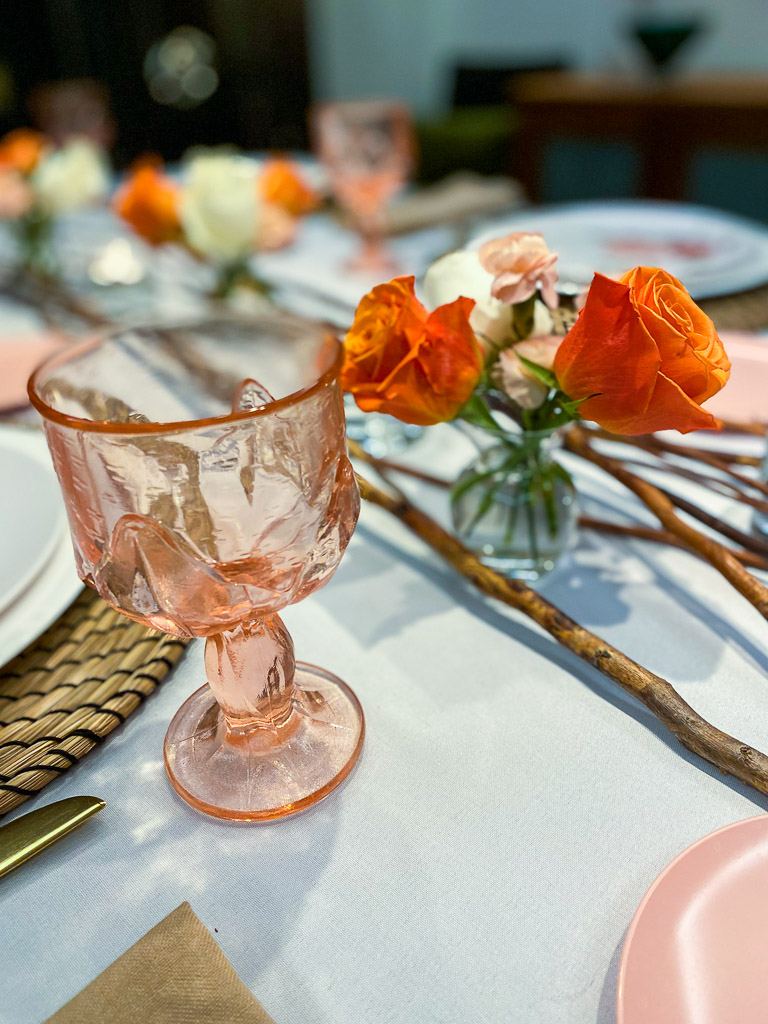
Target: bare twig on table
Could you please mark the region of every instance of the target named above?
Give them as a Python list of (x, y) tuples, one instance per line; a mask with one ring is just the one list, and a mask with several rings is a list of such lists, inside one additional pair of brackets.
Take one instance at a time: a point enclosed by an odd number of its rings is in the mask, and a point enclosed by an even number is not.
[(721, 731), (706, 721), (685, 702), (670, 683), (641, 666), (594, 634), (585, 629), (521, 581), (507, 579), (482, 564), (472, 552), (402, 495), (390, 495), (358, 475), (361, 494), (365, 499), (393, 514), (482, 592), (522, 612), (542, 627), (560, 643), (621, 687), (645, 706), (675, 735), (683, 746), (704, 758), (724, 772), (732, 775), (764, 794), (768, 794), (768, 756)]
[[(579, 525), (583, 528), (594, 530), (598, 532), (663, 544), (679, 548), (699, 557), (704, 557), (698, 552), (693, 551), (682, 540), (670, 532), (640, 525), (621, 524), (587, 516), (579, 516)], [(745, 550), (729, 549), (735, 558), (739, 560), (743, 565), (768, 572), (768, 559)]]
[(722, 430), (726, 432), (739, 433), (743, 433), (760, 436), (765, 436), (766, 432), (766, 424), (758, 422), (741, 422), (730, 420), (721, 420)]
[[(672, 533), (640, 525), (619, 524), (604, 520), (586, 516), (579, 516), (579, 523), (582, 527), (605, 533), (669, 545), (690, 551), (690, 547)], [(413, 477), (430, 485), (444, 489), (448, 489), (452, 486), (449, 480), (420, 471), (395, 460), (378, 458), (367, 453), (357, 442), (349, 440), (350, 453), (370, 465), (392, 485), (388, 473), (393, 472)], [(764, 544), (766, 558), (753, 551), (729, 549), (734, 556), (744, 565), (753, 568), (768, 571), (768, 544)], [(760, 542), (739, 532), (739, 537), (745, 537), (752, 543), (760, 545)], [(743, 494), (739, 500), (749, 500)], [(762, 507), (762, 502), (754, 502), (758, 507)], [(699, 552), (690, 552), (701, 556)], [(760, 546), (761, 553), (764, 546)]]
[[(602, 430), (593, 432), (602, 438), (642, 449), (658, 456), (662, 453), (672, 455), (692, 461), (699, 461), (727, 476), (742, 486), (758, 491), (768, 496), (768, 484), (746, 476), (732, 468), (731, 463), (742, 457), (732, 455), (726, 458), (720, 453), (699, 448), (694, 448), (665, 441), (654, 435), (629, 436), (623, 435), (614, 435)], [(753, 465), (760, 465), (761, 460), (754, 459), (740, 464)]]
[(111, 321), (92, 307), (73, 296), (57, 283), (43, 278), (18, 275), (0, 285), (0, 290), (15, 300), (37, 309), (50, 323), (53, 319), (49, 313), (49, 306), (56, 306), (62, 311), (81, 320), (90, 327), (105, 327), (110, 325)]
[[(707, 461), (714, 456), (722, 462), (753, 467), (758, 467), (762, 465), (763, 459), (759, 457), (746, 455), (741, 453), (719, 450), (715, 451), (691, 445), (678, 445), (668, 442), (662, 442), (666, 452), (677, 454), (686, 458)], [(590, 434), (596, 437), (614, 442), (635, 445), (639, 447), (650, 447), (649, 440), (656, 448), (660, 447), (661, 439), (656, 435), (642, 435), (638, 436), (618, 435), (601, 428), (590, 426)]]
[[(756, 609), (763, 617), (768, 618), (768, 589), (751, 575), (728, 548), (701, 532), (678, 517), (674, 510), (673, 497), (626, 469), (618, 459), (608, 457), (596, 451), (591, 445), (588, 434), (582, 427), (574, 426), (568, 432), (566, 443), (568, 449), (601, 467), (636, 494), (658, 518), (666, 530), (674, 534), (693, 550), (699, 553), (717, 569)], [(718, 528), (723, 528), (718, 520), (713, 520)], [(691, 505), (700, 516), (702, 511)], [(682, 507), (675, 495), (675, 504)], [(747, 538), (745, 534), (740, 534), (740, 538)], [(753, 545), (755, 540), (748, 538)]]

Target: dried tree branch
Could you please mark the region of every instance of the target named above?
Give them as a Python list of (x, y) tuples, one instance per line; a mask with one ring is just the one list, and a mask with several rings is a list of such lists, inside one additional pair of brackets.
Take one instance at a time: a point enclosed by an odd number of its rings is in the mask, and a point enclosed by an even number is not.
[(401, 494), (394, 496), (378, 488), (363, 477), (357, 476), (363, 498), (391, 513), (421, 538), (480, 591), (522, 612), (542, 627), (561, 644), (617, 684), (651, 711), (677, 738), (682, 745), (705, 759), (725, 773), (730, 774), (763, 794), (768, 794), (768, 756), (721, 731), (702, 718), (677, 692), (669, 682), (646, 669), (594, 634), (585, 629), (521, 581), (507, 579), (482, 564), (471, 551)]
[[(639, 448), (658, 456), (666, 454), (693, 461), (698, 461), (727, 476), (744, 488), (755, 490), (768, 496), (768, 484), (756, 479), (748, 477), (732, 468), (731, 463), (740, 457), (732, 455), (726, 458), (721, 453), (699, 448), (689, 448), (685, 445), (675, 444), (664, 440), (654, 435), (628, 436), (613, 435), (605, 431), (594, 431), (601, 437), (619, 443)], [(753, 459), (743, 464), (750, 465), (760, 465), (761, 460)]]
[[(621, 524), (583, 515), (579, 517), (579, 524), (582, 528), (594, 530), (598, 532), (615, 535), (673, 546), (703, 558), (699, 552), (695, 552), (680, 539), (670, 532), (640, 525)], [(764, 571), (768, 571), (768, 559), (745, 550), (729, 549), (732, 553), (743, 565)]]
[[(701, 553), (691, 551), (690, 547), (672, 533), (638, 524), (621, 524), (597, 518), (581, 515), (578, 522), (582, 527), (599, 532), (674, 546), (701, 557)], [(351, 454), (372, 466), (392, 486), (389, 473), (393, 472), (409, 476), (436, 487), (449, 490), (452, 481), (419, 470), (394, 460), (376, 457), (365, 451), (356, 441), (348, 440)], [(743, 565), (768, 572), (768, 544), (765, 544), (765, 557), (756, 552), (742, 549), (728, 549)], [(744, 495), (740, 495), (739, 500), (744, 500), (762, 509), (763, 503), (755, 500), (750, 500)], [(696, 478), (707, 479), (703, 475), (698, 474)], [(755, 543), (755, 538), (748, 538), (751, 542)], [(740, 538), (749, 536), (739, 533)]]
[(753, 421), (751, 422), (742, 422), (730, 420), (721, 420), (721, 429), (726, 432), (737, 433), (744, 433), (759, 436), (765, 436), (766, 432), (766, 423)]
[[(636, 494), (661, 522), (664, 528), (682, 540), (687, 546), (704, 557), (750, 602), (763, 617), (768, 619), (768, 589), (751, 575), (728, 548), (698, 530), (678, 517), (674, 510), (673, 497), (625, 468), (619, 460), (597, 452), (592, 446), (587, 432), (579, 426), (572, 426), (568, 432), (566, 442), (568, 449), (599, 466)], [(701, 516), (702, 511), (688, 503)], [(680, 504), (675, 495), (675, 504)]]

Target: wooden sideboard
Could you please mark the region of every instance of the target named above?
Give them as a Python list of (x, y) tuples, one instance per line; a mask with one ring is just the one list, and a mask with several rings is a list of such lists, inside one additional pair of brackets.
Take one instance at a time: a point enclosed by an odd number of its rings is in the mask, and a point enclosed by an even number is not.
[(513, 142), (512, 173), (521, 180), (533, 200), (541, 200), (544, 163), (548, 146), (555, 140), (624, 141), (637, 149), (640, 163), (639, 195), (651, 198), (684, 199), (692, 158), (703, 147), (768, 153), (768, 75), (713, 75), (656, 81), (601, 74), (554, 72), (523, 76), (514, 82), (510, 96), (521, 121)]

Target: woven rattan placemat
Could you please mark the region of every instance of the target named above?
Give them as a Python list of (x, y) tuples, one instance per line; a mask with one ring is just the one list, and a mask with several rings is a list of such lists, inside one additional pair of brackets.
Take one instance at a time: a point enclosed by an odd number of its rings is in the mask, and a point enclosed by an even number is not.
[(75, 764), (127, 719), (177, 664), (185, 652), (187, 641), (164, 635), (132, 621), (108, 606), (95, 592), (86, 588), (56, 622), (24, 651), (0, 670), (0, 816), (19, 805)]
[(700, 306), (711, 318), (718, 330), (739, 330), (748, 331), (768, 329), (768, 284), (755, 289), (729, 296), (701, 301)]

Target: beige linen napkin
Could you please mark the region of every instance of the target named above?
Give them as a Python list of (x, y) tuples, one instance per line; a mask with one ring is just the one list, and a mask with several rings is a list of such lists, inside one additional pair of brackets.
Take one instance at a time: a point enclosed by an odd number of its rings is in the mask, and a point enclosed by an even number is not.
[(207, 1024), (275, 1024), (241, 981), (210, 933), (185, 902), (153, 928), (82, 991), (47, 1020), (46, 1024)]

